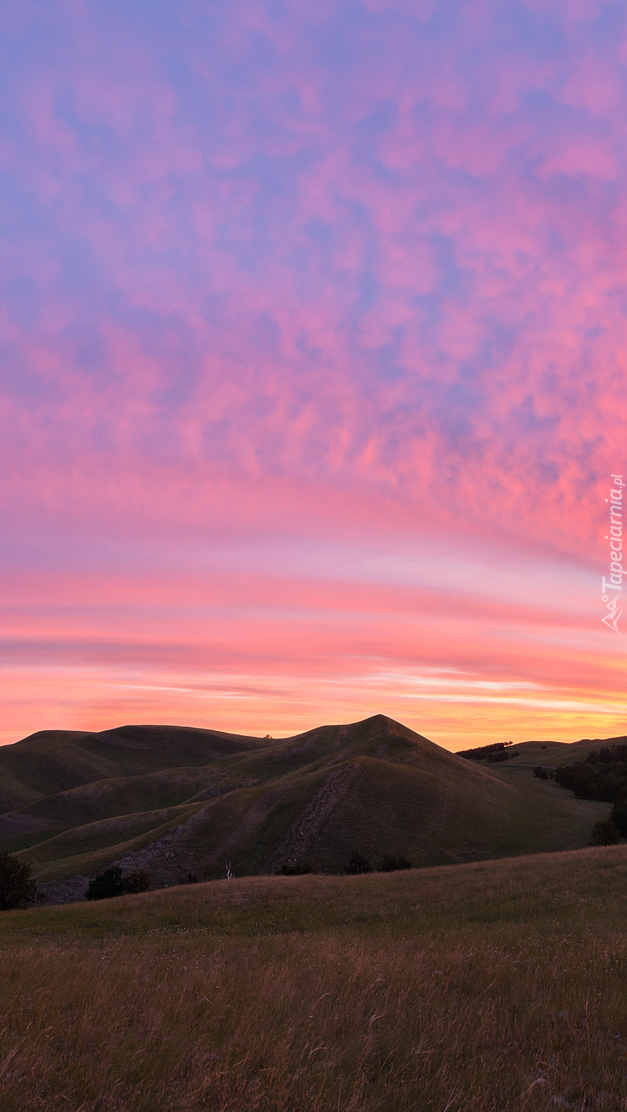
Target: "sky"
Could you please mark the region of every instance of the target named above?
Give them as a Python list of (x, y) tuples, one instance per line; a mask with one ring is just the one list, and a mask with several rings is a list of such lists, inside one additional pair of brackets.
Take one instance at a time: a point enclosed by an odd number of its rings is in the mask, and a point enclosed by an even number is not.
[(609, 505), (627, 478), (627, 7), (606, 0), (93, 0), (4, 0), (0, 12), (0, 743), (43, 729), (97, 730), (130, 722), (167, 722), (275, 737), (384, 712), (451, 750), (503, 740), (596, 738), (627, 734), (627, 609), (618, 586), (603, 596), (601, 577), (610, 575)]

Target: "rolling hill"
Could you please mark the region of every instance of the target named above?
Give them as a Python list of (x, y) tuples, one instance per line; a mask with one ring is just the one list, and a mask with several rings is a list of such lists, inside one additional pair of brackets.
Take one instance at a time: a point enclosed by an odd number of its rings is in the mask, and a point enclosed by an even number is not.
[(569, 764), (586, 759), (590, 752), (602, 746), (627, 744), (627, 736), (621, 736), (604, 739), (585, 739), (569, 744), (554, 742), (529, 742), (512, 747), (520, 754), (511, 761), (512, 766), (521, 765), (538, 765), (549, 768), (553, 768), (561, 764)]
[(235, 875), (274, 873), (285, 863), (298, 865), (310, 860), (323, 873), (340, 873), (355, 850), (377, 865), (384, 854), (407, 857), (416, 867), (586, 846), (594, 820), (607, 814), (608, 804), (577, 800), (555, 785), (532, 778), (528, 767), (538, 763), (562, 763), (579, 747), (534, 741), (518, 747), (521, 756), (498, 766), (465, 760), (387, 717), (378, 715), (350, 725), (324, 726), (280, 741), (172, 726), (128, 726), (99, 733), (44, 731), (0, 750), (0, 850), (14, 852), (29, 863), (51, 898), (82, 897), (87, 879), (112, 863), (149, 868), (156, 886), (177, 883), (187, 873), (202, 879), (223, 877), (228, 866)]

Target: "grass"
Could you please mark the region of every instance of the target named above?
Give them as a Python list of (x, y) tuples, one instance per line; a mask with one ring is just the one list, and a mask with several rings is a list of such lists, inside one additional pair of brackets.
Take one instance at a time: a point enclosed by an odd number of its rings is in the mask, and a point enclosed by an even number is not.
[(0, 918), (0, 1083), (2, 1112), (67, 1109), (78, 1112), (193, 1112), (200, 1110), (262, 1112), (537, 1112), (556, 1109), (616, 1112), (627, 1107), (627, 1000), (624, 989), (627, 966), (627, 847), (616, 847), (359, 877), (257, 877), (172, 889), (117, 900), (4, 913)]

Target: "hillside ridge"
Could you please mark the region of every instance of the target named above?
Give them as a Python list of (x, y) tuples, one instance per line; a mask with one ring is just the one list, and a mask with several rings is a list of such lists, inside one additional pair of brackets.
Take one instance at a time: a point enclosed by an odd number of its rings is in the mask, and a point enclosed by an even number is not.
[(231, 869), (236, 875), (269, 874), (283, 867), (313, 867), (328, 874), (342, 872), (352, 852), (358, 851), (376, 867), (384, 855), (403, 856), (418, 866), (584, 847), (595, 819), (606, 815), (608, 805), (574, 799), (553, 784), (540, 783), (516, 757), (498, 766), (467, 760), (386, 715), (377, 714), (355, 723), (325, 725), (279, 739), (168, 725), (127, 725), (97, 732), (42, 730), (0, 750), (0, 850), (12, 851), (31, 864), (42, 886), (77, 897), (84, 892), (85, 879), (113, 863), (148, 868), (156, 885), (171, 885), (183, 877), (218, 878)]

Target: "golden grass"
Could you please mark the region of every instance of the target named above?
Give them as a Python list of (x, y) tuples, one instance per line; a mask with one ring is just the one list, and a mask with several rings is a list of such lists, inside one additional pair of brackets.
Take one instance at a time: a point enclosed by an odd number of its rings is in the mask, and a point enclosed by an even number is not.
[(77, 1112), (193, 1112), (197, 1110), (300, 1112), (535, 1112), (558, 1109), (615, 1112), (627, 1108), (627, 998), (624, 990), (627, 967), (627, 846), (365, 877), (254, 878), (169, 890), (107, 902), (7, 913), (0, 917), (0, 1107), (7, 1112), (67, 1109)]

